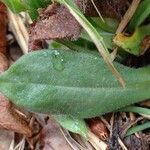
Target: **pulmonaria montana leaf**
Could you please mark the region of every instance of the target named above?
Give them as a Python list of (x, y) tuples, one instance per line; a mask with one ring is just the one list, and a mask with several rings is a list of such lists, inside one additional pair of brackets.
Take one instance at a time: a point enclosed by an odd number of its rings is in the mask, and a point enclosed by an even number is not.
[(150, 98), (150, 68), (149, 66), (142, 68), (137, 69), (129, 68), (117, 63), (114, 64), (124, 78), (126, 82), (125, 88), (121, 88), (115, 77), (111, 73), (103, 61), (99, 56), (98, 52), (78, 52), (66, 50), (45, 50), (30, 53), (24, 56), (11, 66), (10, 69), (0, 76), (0, 91), (5, 95), (13, 102), (18, 106), (23, 107), (31, 111), (35, 112), (46, 113), (56, 115), (60, 114), (67, 115), (71, 115), (75, 117), (86, 118), (93, 117), (110, 112), (134, 103)]

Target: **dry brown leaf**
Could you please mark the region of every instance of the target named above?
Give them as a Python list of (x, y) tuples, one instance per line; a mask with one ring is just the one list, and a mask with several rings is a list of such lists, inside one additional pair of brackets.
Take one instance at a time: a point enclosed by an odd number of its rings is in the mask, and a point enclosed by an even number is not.
[(3, 128), (14, 131), (19, 133), (24, 134), (28, 136), (31, 136), (32, 133), (30, 128), (29, 128), (28, 124), (23, 116), (22, 116), (15, 111), (15, 108), (13, 104), (9, 102), (7, 98), (1, 94), (0, 95), (0, 127)]
[(67, 142), (62, 134), (62, 132), (61, 132), (59, 127), (55, 121), (51, 118), (50, 118), (47, 125), (43, 128), (40, 134), (40, 138), (42, 149), (43, 150), (72, 150), (72, 149)]
[[(32, 24), (32, 25), (30, 29), (30, 35), (29, 40), (30, 38), (29, 45), (29, 49), (35, 50), (33, 49), (35, 49), (34, 45), (35, 41), (37, 45), (38, 41), (42, 40), (61, 39), (69, 39), (73, 40), (78, 38), (81, 30), (81, 27), (74, 17), (71, 14), (67, 8), (61, 5), (54, 3), (51, 5), (46, 9), (40, 12), (40, 19), (36, 22), (38, 23)], [(37, 49), (37, 46), (36, 47)]]
[(142, 55), (148, 50), (150, 50), (150, 35), (146, 36), (145, 36), (142, 42), (141, 51), (141, 55)]
[(102, 140), (107, 140), (108, 138), (108, 131), (105, 125), (101, 120), (100, 118), (92, 118), (94, 119), (90, 119), (87, 121), (91, 131), (96, 135)]
[(7, 11), (5, 6), (1, 1), (0, 3), (0, 52), (6, 55), (6, 37), (7, 23), (8, 19), (7, 21)]
[(8, 69), (9, 65), (8, 59), (7, 58), (4, 54), (0, 52), (0, 73), (1, 73)]
[[(43, 42), (45, 41), (41, 40), (32, 40), (32, 36), (29, 41), (29, 45), (28, 48), (29, 46), (29, 51), (34, 50), (38, 50), (43, 49)], [(30, 33), (32, 34), (31, 31)]]
[(14, 139), (14, 132), (11, 132), (3, 129), (1, 130), (0, 128), (0, 150), (9, 150), (11, 146), (12, 147), (13, 147)]

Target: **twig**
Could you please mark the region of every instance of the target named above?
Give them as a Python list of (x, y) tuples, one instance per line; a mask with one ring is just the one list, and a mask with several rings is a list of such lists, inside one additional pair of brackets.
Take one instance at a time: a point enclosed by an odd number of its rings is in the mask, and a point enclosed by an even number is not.
[(79, 150), (78, 146), (79, 147), (81, 148), (79, 149), (85, 149), (81, 147), (83, 146), (80, 145), (73, 139), (72, 138), (68, 132), (66, 132), (68, 131), (59, 126), (59, 128), (61, 132), (65, 139), (73, 150)]
[(129, 112), (130, 118), (131, 121), (135, 121), (136, 119), (135, 114), (131, 112)]
[(87, 148), (86, 150), (88, 149), (89, 150), (95, 150), (93, 146), (92, 147), (91, 143), (88, 142), (90, 141), (88, 141), (84, 138), (80, 136), (81, 139)]
[(94, 0), (91, 0), (92, 3), (99, 16), (103, 22), (105, 22), (100, 12), (95, 4)]
[(123, 150), (128, 150), (120, 138), (118, 136), (118, 141), (122, 149)]
[(100, 117), (100, 118), (110, 132), (111, 129), (111, 126), (108, 122), (104, 117)]
[(29, 38), (27, 30), (21, 19), (18, 15), (12, 13), (11, 10), (8, 9), (9, 25), (12, 31), (15, 36), (17, 41), (18, 41), (18, 43), (20, 46), (23, 52), (24, 53), (28, 53), (28, 36)]
[(134, 14), (140, 2), (140, 0), (133, 0), (130, 6), (127, 11), (123, 17), (122, 21), (121, 21), (117, 30), (116, 33), (117, 34), (121, 33), (125, 28), (130, 20)]
[(142, 114), (141, 113), (139, 114), (145, 118), (150, 120), (150, 115)]
[(25, 135), (22, 139), (14, 149), (15, 150), (24, 150), (25, 146)]
[(13, 139), (10, 144), (9, 149), (10, 150), (14, 150), (15, 141), (14, 132), (13, 134)]
[(88, 135), (88, 139), (89, 141), (93, 146), (96, 150), (106, 150), (108, 147), (105, 142), (104, 142), (101, 140), (94, 134), (90, 131), (89, 131)]
[(115, 59), (117, 55), (118, 48), (117, 47), (115, 48), (114, 49), (110, 56), (111, 56), (111, 61), (113, 62)]
[(123, 138), (124, 138), (129, 128), (131, 128), (131, 126), (132, 126), (137, 123), (137, 122), (142, 120), (143, 118), (141, 116), (139, 119), (138, 117), (135, 121), (131, 121), (131, 123), (127, 125), (123, 132), (122, 132), (120, 136)]
[(110, 136), (111, 138), (113, 133), (111, 132), (113, 132), (114, 120), (114, 113), (112, 113), (112, 116), (110, 120)]

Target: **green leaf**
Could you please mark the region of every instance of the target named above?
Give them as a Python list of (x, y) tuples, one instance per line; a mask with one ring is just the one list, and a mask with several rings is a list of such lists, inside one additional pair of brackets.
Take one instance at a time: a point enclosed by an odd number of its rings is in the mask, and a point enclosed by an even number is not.
[(129, 28), (133, 30), (134, 29), (135, 29), (144, 22), (145, 19), (149, 16), (150, 16), (150, 0), (143, 0), (140, 4), (131, 20), (129, 24)]
[[(83, 39), (81, 38), (79, 38), (79, 39), (75, 41), (62, 40), (58, 40), (56, 41), (63, 45), (72, 50), (79, 51), (83, 51), (90, 50), (94, 51), (92, 50), (96, 50), (96, 49), (95, 45), (91, 42)], [(86, 50), (85, 48), (86, 46)]]
[(96, 24), (96, 28), (101, 28), (101, 30), (106, 32), (115, 33), (119, 24), (117, 20), (116, 19), (108, 18), (104, 18), (103, 17), (104, 21), (99, 17), (93, 17), (89, 19), (90, 22), (95, 24), (94, 27)]
[(121, 108), (134, 103), (150, 98), (150, 66), (147, 67), (136, 69), (126, 67), (115, 62), (115, 67), (121, 72), (123, 76), (126, 81), (126, 88), (121, 88), (118, 83), (116, 78), (112, 75), (107, 67), (103, 61), (99, 56), (98, 52), (87, 51), (85, 52), (79, 52), (66, 50), (46, 50), (44, 51), (33, 52), (24, 56), (20, 59), (15, 64), (10, 67), (10, 69), (0, 76), (0, 91), (5, 95), (13, 102), (18, 106), (23, 107), (31, 111), (45, 113), (69, 115), (74, 116), (78, 118), (88, 118), (98, 116)]
[(116, 36), (113, 41), (114, 41), (114, 43), (118, 46), (122, 48), (129, 53), (137, 56), (144, 54), (142, 53), (146, 51), (145, 49), (142, 49), (142, 41), (144, 38), (145, 37), (149, 35), (150, 35), (150, 25), (145, 25), (147, 26), (142, 26), (137, 28), (133, 34), (132, 36), (125, 36), (125, 35), (121, 33), (117, 35)]
[(147, 129), (150, 129), (150, 121), (148, 121), (140, 125), (138, 125), (129, 129), (127, 132), (126, 136), (128, 136), (140, 131)]
[[(112, 49), (113, 47), (113, 40), (114, 34), (107, 32), (100, 30), (102, 29), (97, 28), (97, 30), (102, 37), (104, 41), (106, 46), (108, 49)], [(80, 36), (82, 38), (88, 41), (92, 42), (91, 38), (89, 36), (87, 33), (88, 32), (82, 32)]]
[(118, 111), (127, 112), (132, 112), (141, 114), (145, 115), (150, 116), (150, 109), (149, 108), (145, 108), (136, 106), (128, 106), (130, 107), (126, 107)]
[(19, 0), (3, 0), (4, 3), (14, 12), (18, 13), (22, 11), (26, 11), (27, 9), (27, 4), (26, 6), (25, 1)]
[(59, 124), (65, 128), (70, 131), (81, 135), (86, 138), (87, 138), (88, 133), (88, 129), (84, 120), (82, 119), (76, 118), (72, 116), (62, 115), (55, 115), (54, 117)]
[(40, 8), (46, 7), (49, 3), (50, 5), (51, 0), (3, 0), (3, 1), (13, 12), (18, 13), (24, 11), (28, 11), (30, 15), (33, 20), (36, 20), (38, 16), (38, 12), (37, 9)]

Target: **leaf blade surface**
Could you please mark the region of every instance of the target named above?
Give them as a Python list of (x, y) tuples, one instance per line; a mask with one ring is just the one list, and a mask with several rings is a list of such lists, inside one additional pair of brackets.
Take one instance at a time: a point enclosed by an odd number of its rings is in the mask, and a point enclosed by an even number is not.
[(148, 67), (137, 69), (132, 69), (116, 63), (115, 65), (122, 74), (126, 81), (126, 88), (121, 88), (116, 79), (111, 73), (97, 52), (80, 52), (60, 50), (47, 50), (45, 51), (40, 51), (31, 53), (24, 56), (6, 72), (0, 77), (0, 90), (17, 105), (21, 107), (24, 107), (32, 111), (44, 113), (61, 114), (71, 115), (77, 117), (83, 118), (87, 118), (96, 116), (107, 113), (137, 102), (150, 98), (150, 67)]

